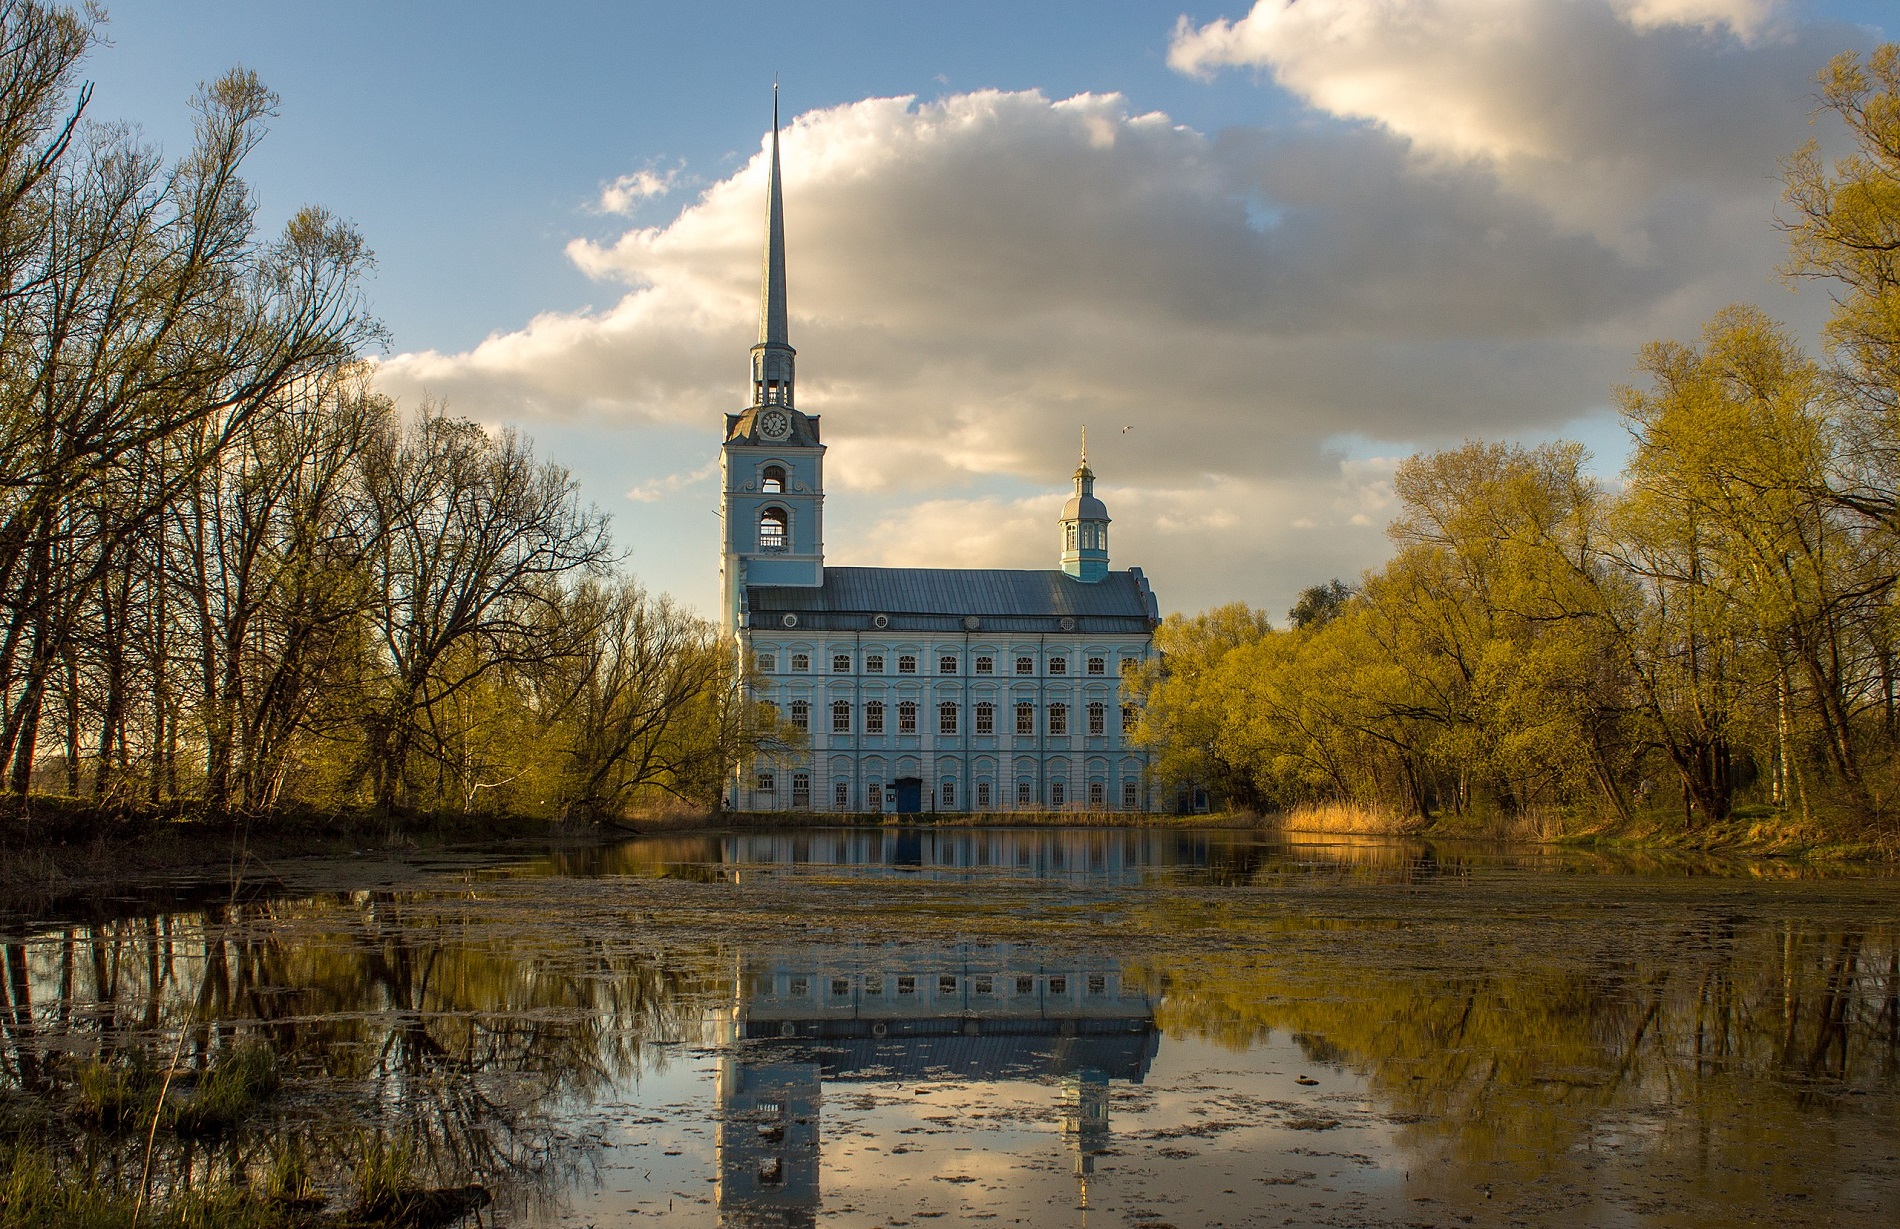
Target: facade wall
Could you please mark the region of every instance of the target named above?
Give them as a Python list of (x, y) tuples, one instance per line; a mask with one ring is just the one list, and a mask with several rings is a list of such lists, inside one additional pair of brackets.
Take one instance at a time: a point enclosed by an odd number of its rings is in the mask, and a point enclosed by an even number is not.
[(986, 637), (979, 632), (956, 636), (758, 628), (740, 632), (755, 670), (756, 697), (776, 704), (781, 717), (805, 724), (809, 751), (761, 761), (735, 785), (734, 809), (752, 811), (806, 809), (857, 812), (897, 810), (897, 782), (916, 781), (921, 812), (1050, 811), (1148, 811), (1159, 807), (1145, 750), (1131, 746), (1124, 732), (1122, 673), (1147, 660), (1153, 647), (1148, 635), (1072, 633)]

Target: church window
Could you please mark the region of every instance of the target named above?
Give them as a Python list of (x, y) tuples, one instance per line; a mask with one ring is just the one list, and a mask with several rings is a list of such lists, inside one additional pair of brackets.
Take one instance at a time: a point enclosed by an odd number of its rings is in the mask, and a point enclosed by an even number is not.
[(758, 792), (766, 794), (775, 793), (775, 774), (770, 771), (761, 771), (757, 774), (756, 785)]
[(1034, 735), (1034, 708), (1032, 704), (1026, 703), (1018, 703), (1015, 707), (1015, 728), (1018, 735)]
[(768, 723), (777, 719), (778, 712), (778, 705), (770, 700), (760, 700), (759, 707), (761, 717)]
[(994, 657), (983, 655), (975, 658), (975, 673), (982, 675), (994, 674)]
[(1095, 702), (1088, 705), (1088, 735), (1098, 737), (1105, 735), (1106, 704), (1099, 702)]
[(952, 780), (944, 780), (942, 784), (942, 804), (945, 809), (953, 809), (956, 805), (956, 782)]
[(1070, 523), (1065, 528), (1066, 532), (1065, 537), (1065, 547), (1069, 550), (1075, 550), (1077, 547), (1077, 527), (1074, 523)]
[(1132, 734), (1136, 727), (1136, 708), (1131, 705), (1122, 705), (1121, 710), (1121, 733), (1125, 736)]
[(978, 808), (986, 810), (992, 806), (992, 788), (990, 782), (978, 782), (976, 788), (976, 804)]
[(1087, 993), (1091, 995), (1102, 995), (1106, 993), (1106, 978), (1104, 974), (1089, 974), (1087, 978)]
[(787, 515), (783, 510), (775, 508), (767, 508), (759, 516), (759, 548), (765, 551), (784, 551), (787, 547)]
[(1048, 712), (1048, 734), (1053, 735), (1066, 735), (1068, 723), (1068, 706), (1059, 702), (1049, 705)]
[[(878, 811), (882, 809), (882, 793), (881, 784), (872, 781), (867, 787), (866, 803), (869, 810)], [(867, 992), (881, 993), (881, 981), (875, 990), (871, 983), (867, 982)]]
[(1128, 656), (1122, 656), (1119, 665), (1120, 673), (1125, 676), (1133, 674), (1139, 665), (1139, 659)]
[(915, 655), (907, 654), (901, 654), (898, 658), (898, 674), (915, 674), (917, 670), (917, 659)]
[(810, 788), (810, 777), (808, 773), (794, 773), (792, 792), (792, 806), (796, 809), (808, 809), (811, 803)]
[(784, 469), (780, 466), (772, 465), (765, 468), (762, 475), (761, 489), (763, 493), (780, 493), (784, 491), (786, 477)]
[(977, 975), (973, 980), (973, 993), (980, 995), (990, 995), (994, 993), (993, 977), (989, 975)]
[(1127, 810), (1134, 810), (1138, 807), (1139, 791), (1139, 783), (1132, 779), (1122, 782), (1122, 809)]
[(1051, 976), (1048, 983), (1049, 992), (1054, 995), (1062, 995), (1067, 993), (1067, 979), (1063, 976)]
[(839, 811), (848, 811), (850, 802), (850, 786), (848, 781), (841, 780), (834, 783), (834, 808)]
[(1019, 780), (1017, 787), (1017, 806), (1026, 807), (1033, 804), (1033, 783), (1027, 780)]
[(1100, 809), (1104, 807), (1106, 798), (1105, 783), (1098, 781), (1091, 781), (1088, 786), (1088, 804), (1091, 809)]
[(759, 653), (756, 657), (757, 669), (762, 673), (772, 673), (776, 671), (776, 653)]
[(939, 994), (944, 995), (956, 994), (957, 989), (957, 979), (955, 975), (939, 975)]
[(939, 673), (945, 675), (955, 675), (958, 671), (958, 662), (955, 655), (948, 654), (940, 656), (939, 667)]
[(848, 701), (838, 700), (831, 704), (832, 722), (831, 729), (834, 734), (849, 734), (851, 730), (851, 706)]
[(958, 731), (958, 705), (953, 702), (944, 702), (939, 705), (939, 733), (946, 735), (955, 735)]
[(901, 701), (898, 706), (898, 734), (917, 734), (917, 723), (918, 705), (912, 701)]
[(833, 997), (843, 998), (849, 995), (850, 989), (850, 982), (848, 978), (834, 977), (831, 981), (831, 993)]
[(974, 721), (974, 732), (979, 735), (989, 735), (994, 734), (995, 708), (993, 704), (988, 702), (980, 702), (975, 706)]
[(1106, 665), (1105, 658), (1098, 656), (1090, 656), (1087, 661), (1087, 674), (1097, 676), (1106, 675)]
[(849, 654), (834, 654), (832, 658), (832, 673), (849, 673), (851, 669), (851, 658)]
[(1034, 659), (1030, 656), (1016, 656), (1015, 663), (1015, 674), (1020, 675), (1034, 675)]
[(897, 993), (901, 995), (912, 995), (916, 993), (916, 978), (912, 976), (898, 976), (897, 981)]
[(810, 704), (804, 700), (794, 700), (789, 707), (790, 722), (792, 726), (801, 731), (809, 732)]
[(788, 987), (790, 995), (794, 997), (807, 997), (809, 993), (809, 977), (798, 976), (790, 978)]
[(1048, 666), (1048, 673), (1052, 675), (1067, 675), (1067, 659), (1063, 656), (1054, 656), (1049, 659)]
[(1064, 782), (1057, 781), (1049, 783), (1050, 805), (1054, 808), (1062, 808), (1066, 802), (1066, 787)]
[(810, 655), (803, 653), (794, 653), (791, 657), (791, 671), (797, 673), (808, 673), (810, 669)]
[(868, 654), (865, 659), (865, 672), (872, 674), (880, 674), (884, 673), (885, 657), (881, 654)]
[(1017, 976), (1015, 980), (1015, 992), (1019, 995), (1029, 995), (1034, 993), (1035, 987), (1035, 979), (1030, 976)]
[[(885, 706), (882, 701), (872, 700), (865, 703), (865, 734), (870, 735), (882, 735), (885, 731)], [(872, 796), (875, 800), (877, 786), (872, 786)]]
[(864, 982), (864, 991), (866, 995), (882, 996), (884, 992), (884, 981), (881, 975), (866, 975)]

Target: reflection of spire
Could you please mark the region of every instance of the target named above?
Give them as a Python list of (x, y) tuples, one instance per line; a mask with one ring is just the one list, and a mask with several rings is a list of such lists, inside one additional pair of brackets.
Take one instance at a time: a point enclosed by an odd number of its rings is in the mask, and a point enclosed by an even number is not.
[(1071, 1152), (1079, 1191), (1078, 1205), (1085, 1210), (1088, 1206), (1088, 1179), (1092, 1175), (1095, 1154), (1105, 1148), (1109, 1139), (1108, 1107), (1109, 1103), (1109, 1076), (1095, 1068), (1086, 1068), (1063, 1080), (1061, 1130)]

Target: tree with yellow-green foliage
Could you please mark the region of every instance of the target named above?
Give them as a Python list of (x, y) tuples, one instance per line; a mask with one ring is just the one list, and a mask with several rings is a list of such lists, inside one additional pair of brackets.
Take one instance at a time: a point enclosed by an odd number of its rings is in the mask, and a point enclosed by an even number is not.
[(1782, 326), (1745, 304), (1718, 312), (1697, 343), (1654, 342), (1638, 358), (1643, 382), (1616, 394), (1633, 447), (1620, 489), (1592, 480), (1578, 444), (1525, 448), (1479, 443), (1410, 458), (1397, 471), (1392, 558), (1352, 591), (1338, 584), (1307, 590), (1282, 633), (1254, 623), (1244, 639), (1215, 635), (1234, 608), (1164, 628), (1162, 662), (1142, 684), (1149, 706), (1142, 728), (1164, 775), (1196, 775), (1249, 807), (1335, 800), (1436, 817), (1553, 818), (1560, 822), (1675, 816), (1688, 827), (1731, 820), (1740, 806), (1759, 819), (1892, 841), (1900, 814), (1900, 655), (1896, 649), (1896, 581), (1900, 579), (1900, 45), (1839, 58), (1820, 76), (1822, 108), (1844, 122), (1856, 148), (1831, 164), (1810, 144), (1787, 163), (1789, 274), (1828, 282), (1836, 298), (1822, 363), (1807, 355)]

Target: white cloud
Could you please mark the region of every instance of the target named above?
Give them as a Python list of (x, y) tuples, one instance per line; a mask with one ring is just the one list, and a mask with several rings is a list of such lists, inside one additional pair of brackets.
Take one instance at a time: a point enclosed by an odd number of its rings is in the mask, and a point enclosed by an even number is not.
[(1173, 34), (1168, 61), (1179, 71), (1202, 77), (1233, 66), (1259, 70), (1316, 110), (1369, 123), (1403, 138), (1423, 155), (1486, 160), (1494, 173), (1565, 220), (1604, 235), (1632, 229), (1629, 215), (1672, 184), (1711, 183), (1753, 195), (1773, 177), (1775, 161), (1805, 139), (1813, 70), (1830, 54), (1865, 37), (1840, 28), (1798, 27), (1781, 22), (1771, 0), (1258, 0), (1244, 17), (1196, 26), (1183, 17)]
[(643, 503), (652, 503), (709, 480), (718, 473), (719, 465), (716, 459), (692, 470), (671, 474), (639, 484), (626, 492), (626, 498)]
[[(800, 407), (822, 415), (834, 501), (827, 525), (834, 562), (1049, 564), (1054, 510), (1084, 421), (1106, 437), (1091, 453), (1117, 520), (1115, 560), (1171, 575), (1169, 601), (1287, 591), (1373, 560), (1390, 506), (1390, 462), (1342, 463), (1329, 442), (1344, 437), (1436, 446), (1475, 436), (1544, 435), (1601, 407), (1645, 339), (1691, 335), (1715, 307), (1769, 291), (1780, 243), (1770, 224), (1779, 158), (1804, 138), (1809, 76), (1841, 42), (1739, 0), (1299, 0), (1263, 0), (1245, 18), (1177, 31), (1174, 62), (1188, 70), (1254, 65), (1320, 111), (1354, 121), (1199, 133), (1108, 93), (1053, 100), (1033, 91), (871, 99), (799, 116), (782, 135)], [(382, 382), (396, 394), (432, 393), (480, 419), (626, 428), (702, 429), (709, 457), (724, 413), (738, 410), (757, 314), (764, 148), (742, 168), (700, 190), (666, 222), (568, 246), (569, 257), (613, 298), (597, 310), (546, 314), (460, 354), (410, 353), (386, 361)], [(635, 488), (636, 500), (671, 494), (667, 479)]]
[(659, 170), (649, 167), (619, 177), (603, 186), (595, 206), (597, 212), (612, 214), (630, 214), (642, 202), (668, 194), (678, 185), (681, 167)]

